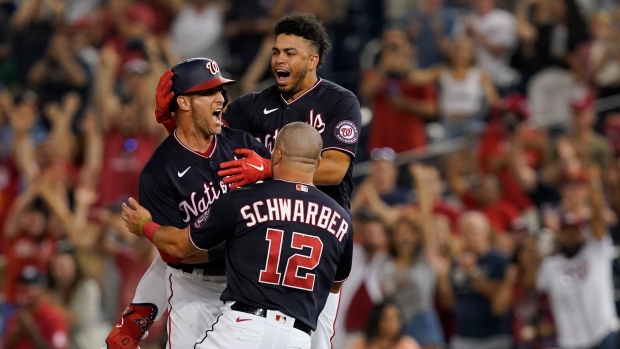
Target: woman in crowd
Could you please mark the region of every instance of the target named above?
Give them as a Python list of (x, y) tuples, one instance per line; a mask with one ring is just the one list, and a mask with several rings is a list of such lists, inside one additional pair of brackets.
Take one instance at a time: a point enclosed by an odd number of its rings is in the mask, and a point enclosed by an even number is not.
[(385, 302), (374, 308), (369, 320), (365, 336), (365, 338), (350, 343), (348, 349), (419, 349), (420, 347), (414, 339), (407, 335), (403, 334), (403, 318), (401, 312), (395, 303)]
[(493, 106), (499, 102), (499, 94), (488, 73), (476, 65), (475, 58), (474, 45), (471, 39), (464, 35), (453, 40), (449, 46), (447, 65), (425, 70), (412, 70), (408, 77), (415, 83), (422, 84), (436, 82), (439, 88), (439, 111), (444, 129), (446, 138), (454, 138), (462, 136), (470, 136), (482, 130), (482, 119), (487, 106)]
[(68, 313), (68, 317), (71, 327), (71, 344), (70, 349), (88, 349), (100, 347), (106, 336), (110, 325), (103, 320), (101, 293), (100, 287), (95, 280), (83, 274), (79, 264), (74, 249), (62, 247), (68, 244), (59, 243), (59, 248), (57, 252), (52, 258), (49, 269), (51, 291), (55, 297), (57, 302), (64, 306)]
[(402, 312), (404, 316), (404, 333), (416, 339), (423, 348), (441, 348), (444, 343), (444, 337), (440, 322), (434, 309), (433, 299), (435, 294), (436, 282), (436, 273), (431, 263), (436, 257), (436, 247), (426, 245), (426, 235), (422, 235), (422, 230), (418, 224), (409, 218), (402, 218), (393, 225), (389, 249), (391, 257), (385, 264), (382, 278), (384, 294), (392, 299)]

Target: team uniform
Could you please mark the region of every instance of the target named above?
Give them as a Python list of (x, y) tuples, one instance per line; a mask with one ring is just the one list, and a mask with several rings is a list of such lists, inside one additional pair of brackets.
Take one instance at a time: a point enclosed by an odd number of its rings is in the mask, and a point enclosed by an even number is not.
[[(352, 171), (355, 152), (361, 126), (361, 113), (358, 99), (352, 92), (330, 81), (319, 78), (314, 86), (290, 102), (286, 101), (275, 85), (257, 93), (251, 93), (238, 98), (231, 103), (223, 116), (223, 120), (232, 128), (248, 131), (252, 134), (272, 152), (279, 129), (291, 122), (299, 121), (309, 123), (321, 134), (323, 142), (323, 150), (337, 150), (347, 153), (351, 158), (351, 162), (343, 179), (339, 185), (316, 186), (348, 211), (353, 188)], [(330, 295), (325, 310), (321, 315), (318, 327), (312, 338), (313, 349), (327, 349), (332, 347), (332, 339), (334, 335), (334, 326), (339, 305), (340, 293)]]
[(198, 220), (189, 226), (189, 235), (193, 245), (198, 249), (207, 250), (226, 239), (225, 261), (228, 274), (228, 285), (220, 297), (225, 303), (212, 327), (206, 330), (194, 348), (310, 348), (311, 332), (316, 329), (318, 317), (326, 302), (333, 283), (347, 279), (351, 268), (352, 250), (352, 234), (349, 212), (314, 186), (277, 179), (235, 190), (224, 196), (207, 211), (204, 220)]
[(361, 122), (361, 115), (359, 101), (353, 93), (334, 83), (324, 79), (318, 79), (315, 85), (291, 102), (286, 101), (275, 85), (257, 93), (251, 93), (238, 98), (231, 103), (222, 118), (231, 128), (243, 130), (251, 133), (272, 152), (275, 140), (280, 129), (289, 123), (297, 121), (305, 122), (311, 125), (321, 134), (323, 141), (323, 151), (332, 149), (347, 153), (351, 158), (351, 163), (343, 179), (339, 185), (327, 186), (316, 186), (322, 191), (348, 210), (353, 187), (352, 170)]
[[(229, 191), (228, 187), (217, 174), (220, 163), (234, 159), (234, 148), (249, 148), (264, 157), (270, 157), (269, 151), (246, 132), (224, 128), (219, 135), (214, 136), (211, 147), (204, 153), (197, 153), (183, 145), (174, 132), (156, 150), (141, 173), (139, 199), (140, 203), (151, 212), (153, 220), (159, 224), (183, 228), (206, 219), (211, 205)], [(160, 312), (169, 307), (168, 333), (169, 337), (167, 347), (189, 348), (213, 321), (221, 305), (219, 298), (226, 281), (222, 247), (211, 251), (210, 256), (211, 262), (197, 265), (179, 264), (166, 264), (161, 258), (157, 257), (139, 284), (132, 304), (150, 303), (155, 304)], [(165, 288), (162, 279), (165, 274)]]

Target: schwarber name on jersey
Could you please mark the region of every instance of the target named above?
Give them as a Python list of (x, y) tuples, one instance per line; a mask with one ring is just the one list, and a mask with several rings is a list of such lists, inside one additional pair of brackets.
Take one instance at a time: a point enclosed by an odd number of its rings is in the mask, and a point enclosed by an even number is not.
[(295, 318), (316, 329), (317, 319), (324, 306), (334, 281), (344, 281), (348, 276), (351, 268), (352, 250), (352, 227), (348, 212), (332, 199), (313, 186), (278, 179), (234, 190), (213, 205), (210, 214), (215, 219), (208, 219), (201, 228), (190, 227), (190, 237), (195, 247), (206, 250), (226, 239), (226, 265), (228, 272), (228, 284), (221, 297), (223, 301), (239, 301), (256, 307), (280, 311)]
[(322, 136), (323, 142), (323, 150), (335, 149), (347, 153), (351, 158), (351, 163), (344, 178), (339, 185), (317, 187), (342, 205), (348, 209), (353, 186), (352, 175), (352, 166), (361, 125), (361, 117), (359, 101), (353, 93), (334, 83), (320, 78), (313, 87), (289, 103), (282, 96), (275, 85), (268, 88), (258, 93), (252, 93), (238, 98), (230, 104), (223, 117), (229, 127), (250, 132), (272, 152), (275, 140), (280, 129), (289, 123), (298, 121), (305, 122), (316, 128)]
[[(179, 228), (184, 228), (191, 224), (198, 225), (205, 219), (211, 205), (229, 191), (229, 186), (222, 182), (223, 178), (217, 175), (220, 163), (234, 159), (234, 148), (246, 148), (251, 149), (267, 159), (271, 153), (250, 134), (246, 132), (222, 127), (222, 132), (214, 137), (212, 145), (205, 154), (195, 152), (188, 148), (177, 138), (176, 131), (165, 139), (163, 143), (157, 148), (141, 172), (139, 190), (139, 203), (150, 211), (154, 222), (166, 226), (173, 226)], [(212, 263), (206, 263), (201, 267), (214, 267)], [(224, 264), (221, 260), (218, 267), (223, 271)]]

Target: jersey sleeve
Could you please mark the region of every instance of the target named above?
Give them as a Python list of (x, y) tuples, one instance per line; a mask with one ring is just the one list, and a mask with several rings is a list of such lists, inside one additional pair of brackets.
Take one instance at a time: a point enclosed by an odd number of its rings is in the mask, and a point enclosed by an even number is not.
[(188, 226), (188, 231), (189, 237), (195, 248), (202, 250), (208, 250), (215, 247), (226, 239), (234, 230), (234, 225), (237, 215), (235, 214), (236, 210), (233, 203), (232, 194), (224, 195), (210, 206), (209, 212), (204, 220), (199, 220)]
[(361, 114), (359, 102), (355, 96), (347, 96), (334, 105), (333, 111), (330, 116), (326, 118), (326, 127), (322, 134), (323, 142), (323, 151), (328, 150), (338, 150), (346, 153), (350, 155), (353, 160), (355, 156), (356, 147), (360, 137), (361, 121)]
[(250, 110), (244, 107), (244, 105), (247, 104), (247, 99), (245, 96), (236, 99), (228, 105), (227, 109), (222, 118), (226, 125), (230, 128), (240, 130), (244, 130), (252, 133), (253, 128), (251, 126), (250, 118), (243, 110)]
[(353, 236), (352, 225), (349, 221), (349, 227), (348, 231), (346, 235), (346, 240), (344, 249), (341, 255), (339, 264), (337, 268), (335, 277), (333, 282), (338, 282), (345, 281), (349, 276), (351, 269), (352, 265), (353, 247)]

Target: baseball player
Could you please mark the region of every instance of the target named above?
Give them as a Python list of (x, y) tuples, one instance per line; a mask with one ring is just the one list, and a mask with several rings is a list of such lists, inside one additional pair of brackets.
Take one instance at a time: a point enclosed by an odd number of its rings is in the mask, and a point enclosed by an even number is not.
[[(222, 127), (222, 110), (227, 102), (226, 92), (222, 87), (235, 81), (223, 78), (215, 61), (205, 58), (187, 59), (174, 66), (164, 74), (168, 80), (166, 93), (171, 96), (171, 109), (175, 111), (177, 118), (177, 128), (155, 151), (141, 173), (139, 193), (141, 202), (152, 214), (153, 219), (159, 223), (180, 228), (206, 220), (211, 205), (230, 190), (217, 173), (220, 163), (234, 159), (234, 150), (240, 148), (251, 149), (263, 157), (269, 157), (270, 152), (248, 133)], [(222, 247), (201, 255), (196, 255), (183, 261), (160, 251), (161, 258), (157, 257), (139, 283), (134, 299), (124, 312), (119, 322), (106, 339), (107, 348), (136, 348), (153, 321), (159, 318), (167, 306), (169, 311), (167, 348), (190, 348), (207, 325), (212, 323), (221, 305), (219, 298), (226, 282)]]
[[(291, 122), (300, 121), (310, 124), (321, 134), (323, 140), (322, 161), (313, 178), (318, 188), (332, 198), (348, 211), (353, 184), (352, 177), (352, 165), (359, 136), (361, 117), (359, 101), (353, 93), (334, 83), (317, 77), (317, 70), (323, 62), (330, 45), (326, 30), (313, 15), (297, 13), (280, 19), (275, 26), (275, 42), (272, 50), (271, 67), (276, 84), (258, 93), (251, 93), (237, 99), (230, 104), (223, 118), (230, 127), (250, 132), (269, 149), (273, 150), (275, 140), (281, 128)], [(222, 164), (219, 174), (227, 177), (224, 183), (231, 183), (233, 188), (255, 182), (270, 176), (268, 165), (254, 167), (246, 163), (257, 164), (260, 160), (258, 156), (247, 150), (239, 150), (237, 154), (246, 156), (246, 158)], [(331, 341), (339, 300), (339, 294), (331, 294), (321, 316), (317, 330), (313, 335), (313, 349), (331, 348)], [(175, 121), (167, 109), (166, 94), (156, 100), (158, 105), (157, 120), (171, 130)], [(159, 87), (165, 86), (164, 78)]]
[(352, 234), (349, 213), (332, 199), (314, 187), (312, 183), (314, 172), (319, 163), (322, 146), (321, 136), (313, 127), (301, 122), (296, 122), (283, 127), (274, 146), (272, 166), (274, 180), (230, 192), (212, 205), (204, 220), (198, 220), (186, 228), (162, 227), (150, 220), (150, 213), (130, 198), (130, 207), (123, 205), (123, 218), (131, 233), (148, 238), (161, 250), (180, 258), (213, 248), (226, 239), (226, 267), (228, 274), (228, 284), (221, 297), (225, 303), (213, 325), (207, 329), (193, 348), (254, 348), (259, 349), (310, 348), (312, 330), (316, 329), (319, 313), (325, 304), (329, 293), (338, 291), (351, 270), (352, 246)]

